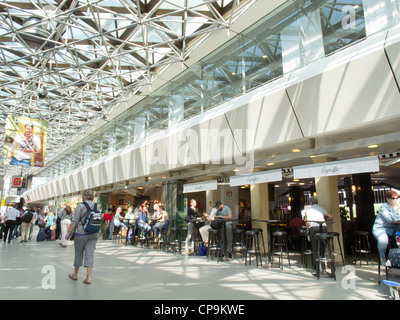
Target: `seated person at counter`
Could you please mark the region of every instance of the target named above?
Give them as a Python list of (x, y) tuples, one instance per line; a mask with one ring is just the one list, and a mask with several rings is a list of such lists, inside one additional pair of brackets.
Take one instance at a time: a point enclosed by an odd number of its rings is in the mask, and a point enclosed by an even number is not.
[(162, 215), (160, 208), (160, 204), (157, 202), (155, 202), (153, 206), (154, 212), (153, 210), (153, 215), (152, 215), (150, 223), (153, 224), (157, 223), (158, 220), (161, 219)]
[[(227, 242), (227, 246), (226, 249), (228, 257), (228, 258), (232, 258), (232, 246), (233, 236), (232, 225), (232, 221), (228, 221), (225, 223), (225, 227), (226, 235), (222, 234), (222, 242), (221, 249), (223, 253), (225, 250), (225, 243), (224, 239), (226, 238)], [(221, 201), (216, 201), (215, 206), (216, 209), (218, 210), (216, 214), (219, 218), (228, 219), (232, 219), (232, 212), (230, 208), (222, 203)], [(224, 231), (224, 228), (222, 228), (222, 232)]]
[[(322, 222), (325, 221), (325, 216), (332, 221), (332, 215), (328, 213), (325, 209), (318, 205), (318, 198), (311, 196), (310, 201), (311, 207), (306, 210), (305, 214), (305, 218), (306, 224), (309, 229), (311, 243), (312, 257), (312, 265), (316, 270), (316, 261), (318, 258), (318, 243), (315, 237), (316, 234), (321, 232), (320, 223), (319, 225), (318, 221)], [(327, 232), (327, 227), (324, 222), (322, 225), (322, 232)]]
[(214, 217), (217, 212), (217, 207), (216, 209), (212, 201), (209, 202), (209, 207), (211, 211), (209, 215), (208, 214), (207, 212), (204, 213), (205, 219), (205, 225), (200, 228), (199, 231), (201, 235), (203, 241), (207, 246), (208, 242), (209, 234), (209, 229), (211, 229), (211, 224), (210, 226), (211, 219), (212, 221)]
[(125, 213), (124, 221), (125, 225), (133, 226), (135, 222), (133, 211), (133, 208), (131, 207), (129, 207), (126, 214)]
[(142, 208), (142, 209), (139, 213), (138, 224), (142, 229), (142, 237), (144, 237), (151, 229), (151, 227), (148, 222), (148, 211), (147, 206), (143, 205)]
[(122, 212), (122, 207), (118, 207), (115, 214), (114, 219), (114, 227), (120, 227), (122, 228), (121, 232), (122, 231), (128, 228), (127, 227), (123, 222), (122, 223), (123, 217), (121, 214)]
[(381, 263), (382, 265), (386, 265), (386, 253), (389, 242), (389, 238), (394, 237), (396, 230), (396, 225), (389, 223), (392, 221), (400, 220), (400, 208), (398, 202), (398, 193), (392, 190), (388, 190), (385, 194), (386, 203), (381, 206), (375, 219), (372, 232), (374, 236), (377, 240), (377, 245)]
[(158, 204), (159, 213), (157, 222), (155, 224), (153, 227), (153, 233), (156, 239), (158, 237), (159, 233), (164, 226), (166, 230), (168, 228), (169, 220), (168, 214), (165, 210), (164, 206), (160, 204)]

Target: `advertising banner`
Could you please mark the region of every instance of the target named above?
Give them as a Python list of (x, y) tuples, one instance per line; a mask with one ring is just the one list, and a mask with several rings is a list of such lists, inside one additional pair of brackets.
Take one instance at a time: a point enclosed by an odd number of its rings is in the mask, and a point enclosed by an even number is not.
[(8, 116), (6, 121), (5, 134), (6, 137), (4, 145), (3, 162), (4, 165), (14, 165), (40, 167), (44, 167), (44, 162), (47, 137), (48, 121), (36, 119), (26, 117)]

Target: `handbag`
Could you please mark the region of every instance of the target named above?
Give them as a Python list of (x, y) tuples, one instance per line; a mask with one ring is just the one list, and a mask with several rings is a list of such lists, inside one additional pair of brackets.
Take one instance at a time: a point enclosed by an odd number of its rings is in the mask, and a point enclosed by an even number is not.
[(390, 266), (396, 268), (400, 268), (400, 248), (392, 248), (394, 249), (390, 249), (388, 255), (388, 259), (390, 262)]
[(224, 223), (224, 219), (219, 217), (216, 217), (215, 219), (211, 221), (210, 226), (214, 229), (220, 230), (222, 227)]
[(199, 245), (199, 250), (198, 255), (201, 256), (206, 256), (207, 254), (207, 247), (203, 244), (205, 243), (203, 243)]

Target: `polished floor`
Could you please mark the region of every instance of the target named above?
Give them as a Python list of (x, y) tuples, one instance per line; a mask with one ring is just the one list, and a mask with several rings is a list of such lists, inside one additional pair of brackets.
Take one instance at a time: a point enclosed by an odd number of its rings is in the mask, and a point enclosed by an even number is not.
[(299, 255), (293, 254), (291, 269), (285, 265), (282, 270), (276, 267), (268, 267), (245, 266), (243, 260), (225, 261), (207, 261), (206, 257), (180, 255), (130, 245), (126, 246), (109, 241), (99, 240), (95, 254), (95, 264), (91, 285), (82, 284), (86, 270), (82, 268), (79, 280), (74, 282), (66, 276), (73, 271), (74, 248), (72, 244), (65, 248), (61, 248), (58, 243), (53, 241), (20, 243), (18, 238), (9, 244), (2, 241), (0, 245), (0, 299), (40, 299), (51, 300), (55, 299), (82, 300), (86, 299), (131, 300), (262, 300), (390, 300), (389, 288), (385, 285), (377, 285), (377, 266), (355, 266), (350, 264), (344, 268), (339, 264), (337, 271), (337, 280), (325, 277), (319, 280), (312, 275), (311, 269), (300, 267)]

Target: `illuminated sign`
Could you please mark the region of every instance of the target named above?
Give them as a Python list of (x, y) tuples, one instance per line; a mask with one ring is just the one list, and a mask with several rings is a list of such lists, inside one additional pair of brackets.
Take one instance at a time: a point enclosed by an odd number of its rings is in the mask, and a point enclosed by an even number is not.
[(12, 181), (11, 186), (15, 188), (20, 188), (22, 187), (23, 177), (12, 177)]

